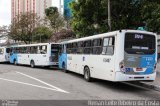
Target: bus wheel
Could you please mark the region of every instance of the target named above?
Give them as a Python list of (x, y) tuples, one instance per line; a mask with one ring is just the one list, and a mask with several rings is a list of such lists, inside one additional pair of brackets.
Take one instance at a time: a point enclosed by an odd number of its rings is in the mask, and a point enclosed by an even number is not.
[(89, 67), (85, 67), (84, 70), (84, 78), (87, 82), (91, 82), (90, 70)]
[(62, 70), (66, 73), (68, 73), (68, 71), (67, 71), (65, 63), (63, 61), (62, 66)]
[(35, 66), (35, 64), (33, 60), (30, 62), (31, 69), (32, 68), (36, 67)]

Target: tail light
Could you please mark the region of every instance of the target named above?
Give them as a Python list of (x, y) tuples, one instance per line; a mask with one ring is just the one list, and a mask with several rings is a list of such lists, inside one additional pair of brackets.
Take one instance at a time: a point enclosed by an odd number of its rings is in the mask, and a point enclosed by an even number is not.
[(122, 72), (126, 71), (125, 70), (125, 67), (124, 60), (123, 60), (119, 63), (119, 67)]
[(120, 69), (121, 68), (124, 68), (124, 61), (122, 60), (119, 64)]
[(157, 63), (155, 63), (154, 66), (154, 71), (156, 71), (157, 65)]

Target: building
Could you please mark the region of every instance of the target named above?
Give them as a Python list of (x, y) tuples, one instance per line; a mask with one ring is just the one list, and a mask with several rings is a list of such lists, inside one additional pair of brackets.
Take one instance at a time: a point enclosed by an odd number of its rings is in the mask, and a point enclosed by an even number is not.
[(59, 3), (59, 9), (60, 13), (64, 15), (65, 17), (70, 18), (71, 16), (71, 10), (68, 5), (70, 5), (68, 4), (74, 0), (60, 0)]
[(42, 18), (44, 17), (45, 13), (45, 9), (52, 6), (52, 0), (11, 0), (11, 20), (13, 21), (14, 18), (19, 14), (27, 12), (38, 13), (36, 14)]

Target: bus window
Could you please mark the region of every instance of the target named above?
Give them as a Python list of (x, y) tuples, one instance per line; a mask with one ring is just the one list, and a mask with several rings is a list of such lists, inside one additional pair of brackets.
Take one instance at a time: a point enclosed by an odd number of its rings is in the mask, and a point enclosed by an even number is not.
[(38, 50), (38, 47), (36, 46), (31, 46), (31, 52), (29, 53), (33, 54), (37, 54)]
[(47, 46), (45, 45), (41, 45), (43, 46), (39, 46), (38, 51), (37, 53), (40, 54), (46, 54), (47, 52)]
[(51, 52), (52, 54), (60, 52), (58, 51), (62, 49), (61, 45), (57, 44), (52, 44), (51, 47)]
[(102, 54), (105, 55), (113, 55), (114, 53), (114, 48), (115, 38), (113, 37), (107, 37), (109, 38), (104, 38), (103, 43), (103, 47)]
[(26, 49), (26, 53), (30, 54), (30, 47), (27, 47)]
[(77, 53), (77, 47), (78, 47), (77, 43), (73, 43), (72, 53), (75, 54)]
[(102, 39), (94, 39), (93, 42), (93, 54), (101, 54), (102, 52)]
[(67, 53), (70, 54), (72, 53), (72, 49), (73, 47), (72, 43), (68, 43), (70, 44), (67, 44)]
[(126, 33), (125, 38), (125, 52), (127, 52), (129, 54), (151, 54), (155, 53), (155, 36), (146, 34), (132, 33)]
[(78, 54), (82, 54), (83, 52), (83, 41), (79, 42), (78, 41), (77, 53)]
[(92, 47), (91, 40), (87, 40), (89, 41), (84, 41), (84, 48), (83, 53), (86, 54), (91, 54), (92, 52)]
[(10, 48), (6, 48), (6, 53), (10, 53)]

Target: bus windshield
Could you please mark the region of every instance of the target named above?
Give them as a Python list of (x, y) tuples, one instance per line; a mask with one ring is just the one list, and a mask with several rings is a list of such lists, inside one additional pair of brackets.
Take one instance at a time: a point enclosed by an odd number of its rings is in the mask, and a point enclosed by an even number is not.
[(147, 34), (135, 33), (126, 33), (125, 36), (125, 52), (127, 52), (129, 54), (145, 54), (143, 55), (148, 54), (154, 54), (155, 52), (156, 42), (155, 37), (156, 36)]
[(60, 52), (59, 51), (59, 44), (52, 44), (51, 47), (51, 52), (52, 54)]

